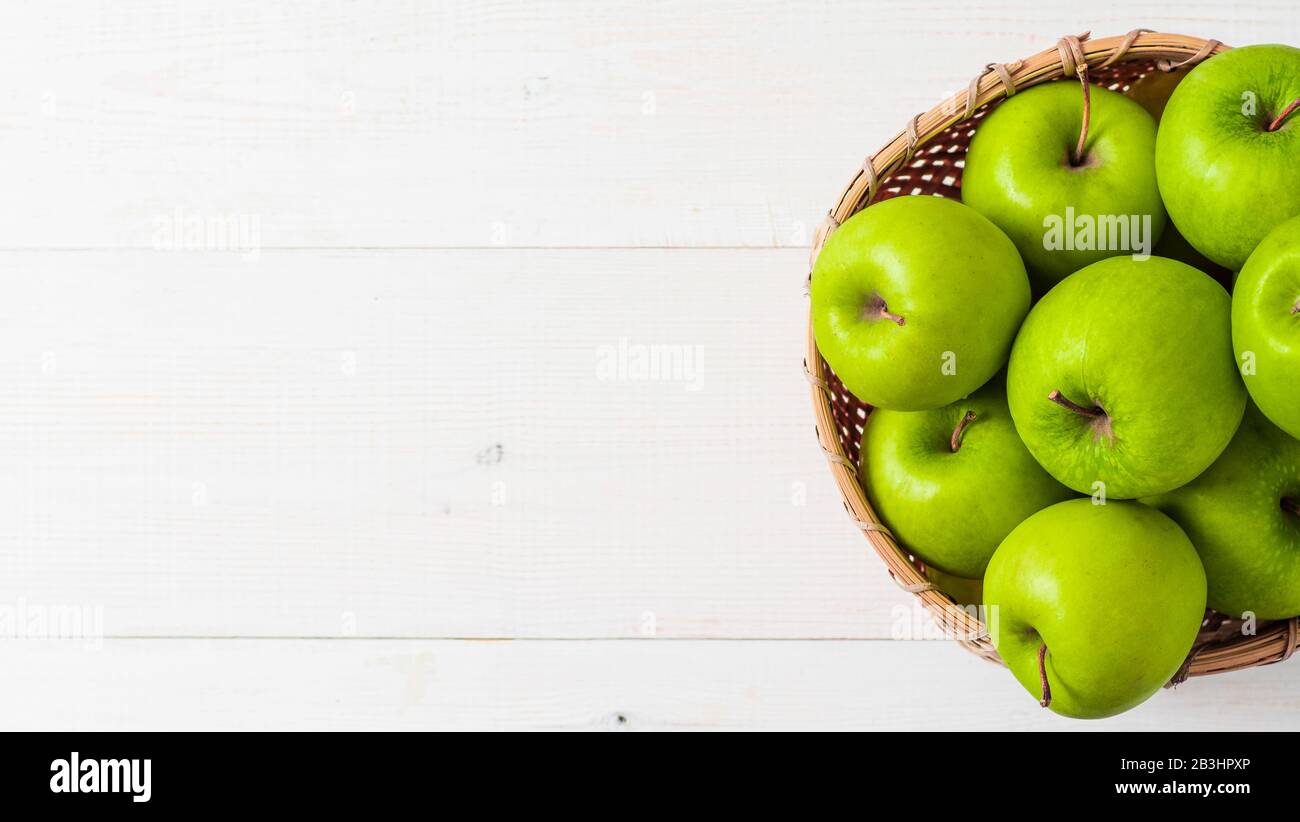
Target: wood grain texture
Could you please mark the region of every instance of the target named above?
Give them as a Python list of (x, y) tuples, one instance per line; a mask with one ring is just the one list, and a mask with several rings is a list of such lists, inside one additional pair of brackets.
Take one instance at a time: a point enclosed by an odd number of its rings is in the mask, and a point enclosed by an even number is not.
[[(94, 651), (59, 643), (3, 643), (0, 655), (7, 676), (0, 678), (0, 698), (24, 709), (0, 714), (4, 730), (249, 729), (803, 730), (894, 730), (941, 729), (1090, 731), (1109, 730), (1300, 730), (1300, 695), (1282, 666), (1211, 678), (1159, 693), (1135, 710), (1111, 720), (1070, 721), (1045, 711), (1003, 670), (940, 642), (512, 641), (113, 640)], [(1239, 709), (1245, 692), (1251, 709)]]
[(1066, 32), (1120, 33), (1138, 25), (1243, 43), (1300, 40), (1290, 2), (980, 3), (951, 10), (917, 2), (580, 2), (364, 0), (295, 4), (72, 0), (0, 7), (0, 136), (0, 271), (8, 288), (0, 306), (0, 637), (38, 633), (16, 617), (84, 615), (102, 642), (0, 641), (3, 728), (1050, 728), (1297, 728), (1299, 663), (1191, 683), (1112, 723), (1066, 723), (1044, 714), (1002, 672), (942, 642), (855, 641), (927, 636), (927, 618), (892, 584), (846, 516), (813, 437), (802, 359), (806, 247), (818, 222), (860, 159), (986, 64), (1038, 51)]
[(1067, 33), (1121, 34), (1137, 25), (1218, 38), (1230, 43), (1300, 42), (1300, 23), (1284, 0), (1228, 6), (1213, 0), (1163, 0), (1146, 4), (984, 3), (950, 14), (927, 2), (827, 3), (820, 0), (633, 3), (448, 0), (287, 4), (145, 0), (108, 4), (85, 2), (10, 5), (0, 11), (0, 43), (7, 69), (0, 87), (0, 127), (7, 149), (0, 161), (0, 247), (154, 247), (160, 220), (242, 218), (255, 224), (264, 247), (331, 246), (807, 246), (813, 230), (857, 165), (917, 114), (962, 87), (990, 61), (1010, 61), (1040, 50)]
[(0, 465), (0, 601), (102, 606), (110, 635), (458, 636), (889, 637), (908, 598), (894, 587), (845, 515), (814, 438), (799, 350), (805, 316), (801, 251), (504, 251), (266, 251), (253, 263), (235, 254), (183, 252), (6, 252), (0, 264), (21, 288), (0, 306)]

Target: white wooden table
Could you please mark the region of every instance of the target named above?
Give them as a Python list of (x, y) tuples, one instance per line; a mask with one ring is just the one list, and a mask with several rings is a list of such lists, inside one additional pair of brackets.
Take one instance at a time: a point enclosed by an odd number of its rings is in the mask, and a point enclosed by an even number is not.
[(1192, 682), (1112, 722), (1073, 724), (1044, 713), (1003, 672), (942, 641), (897, 641), (925, 627), (846, 518), (817, 446), (801, 366), (806, 304), (802, 291), (809, 235), (861, 157), (989, 62), (1024, 57), (1067, 33), (1118, 34), (1138, 26), (1216, 37), (1232, 44), (1300, 40), (1291, 0), (1019, 4), (760, 2), (456, 2), (212, 3), (134, 0), (29, 4), (0, 11), (0, 227), (5, 298), (0, 301), (0, 697), (3, 728), (1300, 728), (1300, 663)]

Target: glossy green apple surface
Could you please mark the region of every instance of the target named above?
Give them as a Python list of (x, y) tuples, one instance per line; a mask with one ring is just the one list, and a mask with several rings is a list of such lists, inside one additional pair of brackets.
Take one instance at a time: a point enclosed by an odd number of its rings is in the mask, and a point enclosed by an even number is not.
[[(1165, 226), (1166, 216), (1156, 182), (1154, 154), (1156, 127), (1152, 116), (1140, 105), (1117, 93), (1092, 87), (1090, 125), (1082, 161), (1076, 165), (1073, 158), (1082, 126), (1083, 94), (1079, 82), (1059, 81), (1018, 93), (997, 107), (978, 127), (969, 149), (962, 181), (962, 200), (1001, 227), (1016, 242), (1037, 289), (1042, 293), (1069, 274), (1103, 258), (1137, 252), (1150, 254)], [(1051, 235), (1052, 226), (1060, 224), (1061, 235)]]
[(1008, 402), (1017, 430), (1033, 455), (1058, 481), (1079, 492), (1121, 499), (1164, 493), (1189, 482), (1212, 464), (1230, 442), (1241, 420), (1248, 399), (1232, 351), (1229, 295), (1209, 276), (1180, 262), (1156, 257), (1141, 261), (1125, 257), (1102, 260), (1067, 278), (1033, 308), (1015, 342), (1008, 372)]
[(1233, 442), (1213, 466), (1190, 484), (1165, 495), (1146, 500), (1179, 522), (1201, 555), (1208, 580), (1210, 606), (1228, 616), (1240, 618), (1248, 612), (1263, 620), (1284, 619), (1300, 614), (1300, 443), (1273, 425), (1252, 406)]
[(1115, 501), (1097, 506), (1089, 500), (1073, 500), (1044, 509), (1018, 526), (995, 552), (984, 578), (984, 598), (992, 641), (1014, 676), (1037, 700), (1042, 694), (1039, 651), (1045, 645), (1044, 666), (1050, 689), (1050, 708), (1059, 714), (1080, 718), (1103, 718), (1130, 709), (1157, 692), (1179, 669), (1200, 630), (1206, 601), (1206, 575), (1190, 540), (1169, 517), (1140, 503)]
[(1232, 320), (1234, 346), (1247, 388), (1253, 400), (1270, 420), (1293, 437), (1300, 437), (1300, 216), (1283, 222), (1261, 242), (1240, 273), (1233, 293)]
[(960, 202), (927, 196), (902, 196), (874, 204), (850, 218), (829, 237), (816, 262), (811, 285), (814, 336), (822, 356), (854, 395), (875, 407), (900, 410), (926, 410), (946, 405), (975, 391), (1004, 366), (1014, 336), (1029, 307), (1030, 290), (1024, 266), (1012, 242), (988, 220)]
[(1035, 461), (1018, 437), (1008, 409), (1003, 381), (1000, 374), (968, 398), (941, 408), (923, 412), (875, 411), (869, 418), (862, 438), (860, 479), (880, 518), (899, 540), (927, 564), (963, 578), (981, 577), (995, 549), (1013, 528), (1036, 511), (1076, 495), (1052, 478)]
[(1171, 218), (1188, 241), (1207, 258), (1234, 271), (1239, 271), (1257, 244), (1277, 225), (1300, 212), (1300, 115), (1294, 115), (1274, 131), (1267, 130), (1292, 102), (1300, 98), (1300, 49), (1279, 44), (1242, 47), (1215, 56), (1194, 68), (1175, 90), (1163, 114), (1156, 145), (1156, 167), (1160, 191)]

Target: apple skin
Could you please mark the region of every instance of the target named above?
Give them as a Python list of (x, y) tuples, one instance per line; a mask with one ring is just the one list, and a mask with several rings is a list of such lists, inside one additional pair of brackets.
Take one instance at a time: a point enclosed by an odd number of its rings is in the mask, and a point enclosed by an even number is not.
[(1192, 543), (1174, 521), (1156, 510), (1135, 502), (1113, 502), (1096, 506), (1089, 500), (1072, 500), (1042, 510), (1017, 527), (995, 552), (984, 577), (984, 598), (992, 642), (1020, 684), (1037, 699), (1042, 694), (1037, 656), (1041, 644), (1047, 645), (1046, 666), (1053, 712), (1075, 718), (1101, 718), (1118, 714), (1141, 703), (1163, 687), (1182, 665), (1202, 625), (1206, 600), (1206, 576)]
[(1191, 483), (1170, 493), (1144, 501), (1170, 516), (1183, 527), (1201, 556), (1208, 580), (1210, 607), (1237, 619), (1250, 612), (1263, 621), (1300, 616), (1300, 516), (1283, 508), (1283, 500), (1291, 500), (1300, 506), (1300, 443), (1270, 423), (1255, 407), (1250, 408), (1236, 437), (1215, 465)]
[(1187, 74), (1189, 70), (1184, 68), (1167, 72), (1163, 71), (1151, 72), (1133, 82), (1125, 96), (1141, 105), (1152, 115), (1158, 126), (1169, 99), (1176, 87)]
[[(1008, 372), (1008, 402), (1017, 430), (1033, 455), (1057, 480), (1077, 491), (1094, 495), (1102, 482), (1108, 499), (1129, 499), (1165, 493), (1191, 481), (1214, 462), (1232, 440), (1243, 415), (1248, 398), (1232, 352), (1229, 294), (1206, 274), (1177, 261), (1156, 257), (1143, 261), (1121, 256), (1096, 263), (1064, 280), (1033, 308), (1015, 342)], [(1096, 417), (1079, 414), (1048, 399), (1055, 390), (1076, 404), (1105, 412)]]
[[(952, 575), (968, 578), (981, 577), (994, 550), (1021, 521), (1041, 509), (1076, 495), (1044, 472), (1021, 442), (1008, 410), (1002, 374), (966, 399), (926, 412), (874, 411), (867, 421), (862, 439), (861, 482), (878, 515), (899, 541), (926, 563)], [(957, 452), (952, 451), (951, 440), (957, 425), (969, 411), (976, 415), (963, 431)]]
[[(1030, 289), (1024, 266), (1012, 242), (988, 220), (960, 202), (929, 196), (903, 196), (877, 203), (854, 215), (829, 237), (816, 262), (811, 285), (813, 326), (818, 349), (851, 393), (875, 407), (909, 411), (928, 410), (952, 403), (980, 387), (1004, 366), (1017, 329), (1029, 309)], [(881, 315), (883, 310), (902, 319), (903, 324)]]
[(1176, 260), (1191, 266), (1207, 274), (1222, 286), (1230, 294), (1233, 287), (1234, 273), (1206, 258), (1192, 247), (1172, 223), (1169, 223), (1154, 250), (1154, 255)]
[(969, 579), (948, 574), (936, 568), (928, 566), (924, 569), (926, 578), (959, 606), (979, 606), (982, 602), (982, 578), (974, 579)]
[(1232, 309), (1233, 342), (1239, 364), (1253, 354), (1253, 369), (1243, 370), (1245, 384), (1252, 399), (1272, 422), (1293, 437), (1300, 438), (1300, 216), (1282, 223), (1261, 242), (1240, 273), (1234, 291)]
[[(1286, 45), (1262, 45), (1239, 48), (1219, 54), (1195, 67), (1176, 88), (1163, 113), (1156, 144), (1156, 170), (1160, 190), (1171, 219), (1194, 248), (1214, 262), (1238, 272), (1254, 248), (1277, 225), (1300, 212), (1300, 116), (1294, 116), (1273, 133), (1265, 129), (1300, 93), (1300, 50)], [(1246, 102), (1255, 100), (1255, 113), (1248, 113)]]
[(1070, 162), (1081, 130), (1083, 96), (1079, 82), (1059, 80), (1017, 94), (999, 105), (978, 127), (968, 152), (962, 180), (962, 200), (993, 221), (1009, 235), (1020, 251), (1037, 290), (1042, 293), (1068, 275), (1096, 261), (1121, 254), (1132, 254), (1134, 250), (1073, 250), (1045, 248), (1045, 220), (1053, 215), (1063, 219), (1069, 207), (1077, 215), (1150, 215), (1151, 245), (1158, 241), (1168, 219), (1157, 187), (1154, 160), (1156, 125), (1151, 115), (1139, 104), (1118, 93), (1097, 87), (1091, 89), (1091, 119), (1083, 166), (1076, 167)]

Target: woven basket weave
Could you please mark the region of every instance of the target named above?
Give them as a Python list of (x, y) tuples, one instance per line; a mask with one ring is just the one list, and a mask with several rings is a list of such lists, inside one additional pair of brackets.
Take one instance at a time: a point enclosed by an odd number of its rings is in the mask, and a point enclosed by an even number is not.
[[(1010, 64), (990, 64), (967, 88), (914, 119), (884, 147), (868, 157), (842, 192), (814, 237), (809, 272), (828, 236), (853, 214), (872, 203), (902, 195), (932, 195), (959, 199), (965, 154), (981, 119), (1002, 100), (1020, 90), (1049, 81), (1080, 76), (1108, 89), (1127, 94), (1134, 83), (1153, 72), (1184, 69), (1228, 48), (1218, 41), (1138, 30), (1123, 36), (1091, 40), (1087, 34), (1062, 38), (1055, 47)], [(887, 566), (889, 574), (904, 590), (917, 596), (943, 629), (971, 651), (991, 661), (1001, 663), (978, 616), (956, 604), (926, 579), (923, 563), (897, 543), (875, 514), (858, 480), (859, 442), (871, 408), (847, 391), (817, 350), (810, 316), (805, 372), (811, 385), (818, 440), (843, 497), (845, 508)], [(1254, 634), (1243, 634), (1241, 623), (1210, 610), (1188, 658), (1170, 685), (1192, 676), (1219, 673), (1287, 660), (1300, 644), (1300, 618), (1258, 625)]]

